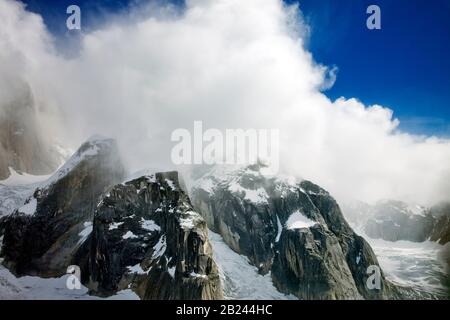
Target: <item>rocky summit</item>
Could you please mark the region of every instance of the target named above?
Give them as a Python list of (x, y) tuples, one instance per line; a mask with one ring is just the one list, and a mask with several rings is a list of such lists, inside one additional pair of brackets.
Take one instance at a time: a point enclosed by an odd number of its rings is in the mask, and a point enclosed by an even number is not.
[(42, 277), (59, 277), (65, 275), (69, 266), (78, 265), (82, 272), (82, 281), (92, 295), (109, 296), (121, 290), (132, 289), (142, 299), (222, 299), (223, 295), (218, 269), (212, 255), (212, 249), (208, 239), (206, 223), (199, 213), (195, 212), (187, 195), (180, 186), (177, 172), (158, 173), (144, 176), (124, 183), (125, 173), (115, 141), (99, 137), (93, 137), (81, 146), (65, 165), (46, 181), (39, 184), (32, 194), (18, 208), (2, 217), (0, 221), (0, 234), (3, 238), (2, 254), (4, 266), (17, 275), (36, 275)]
[(222, 299), (222, 290), (218, 270), (212, 255), (212, 249), (208, 239), (206, 222), (193, 208), (189, 198), (180, 186), (177, 172), (166, 172), (142, 177), (113, 187), (102, 199), (95, 212), (92, 232), (78, 252), (76, 258), (77, 262), (82, 266), (83, 282), (93, 293), (101, 295), (110, 295), (130, 287), (143, 299)]
[[(303, 299), (382, 299), (390, 297), (391, 285), (385, 280), (374, 253), (366, 241), (355, 233), (345, 220), (337, 203), (330, 194), (318, 186), (308, 181), (297, 181), (296, 179), (264, 175), (264, 166), (258, 164), (230, 171), (214, 169), (196, 182), (192, 190), (193, 206), (203, 214), (210, 228), (221, 235), (226, 243), (235, 251), (248, 257), (252, 264), (256, 266), (262, 275), (270, 272), (275, 286), (282, 292), (292, 294)], [(380, 270), (380, 285), (376, 290), (367, 286), (369, 267)]]
[(85, 226), (92, 222), (94, 211), (103, 192), (113, 184), (123, 180), (124, 170), (114, 140), (94, 137), (81, 146), (73, 156), (53, 175), (38, 187), (22, 206), (17, 209), (2, 222), (4, 233), (2, 252), (4, 259), (4, 265), (17, 275), (29, 274), (50, 277), (60, 276), (66, 273), (66, 269), (80, 244)]

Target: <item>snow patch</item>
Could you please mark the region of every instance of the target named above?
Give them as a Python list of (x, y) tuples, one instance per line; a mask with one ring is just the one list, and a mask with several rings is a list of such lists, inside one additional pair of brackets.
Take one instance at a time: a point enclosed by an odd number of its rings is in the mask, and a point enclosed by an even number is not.
[(159, 231), (161, 230), (160, 226), (159, 226), (152, 220), (146, 220), (142, 218), (141, 221), (141, 227), (146, 230), (151, 232), (155, 231)]
[(244, 195), (244, 199), (257, 204), (263, 204), (267, 203), (269, 197), (266, 191), (266, 190), (261, 187), (255, 190), (251, 189), (243, 188), (238, 182), (234, 181), (228, 188), (232, 193), (239, 193), (237, 194), (243, 193)]
[(311, 220), (305, 216), (298, 210), (296, 211), (290, 215), (286, 223), (286, 228), (291, 230), (292, 229), (296, 229), (309, 228), (313, 226), (318, 223)]
[(28, 202), (18, 209), (19, 212), (24, 214), (27, 215), (34, 215), (36, 211), (37, 207), (37, 199), (33, 197), (29, 199)]
[(174, 267), (168, 268), (168, 272), (172, 278), (176, 278), (175, 277), (176, 266), (172, 266)]
[(130, 273), (143, 274), (148, 274), (151, 269), (147, 270), (149, 271), (144, 271), (141, 266), (139, 262), (138, 264), (137, 264), (133, 266), (128, 266), (127, 268)]
[(169, 179), (165, 179), (165, 180), (169, 186), (172, 190), (176, 190), (176, 187), (173, 181)]
[(202, 278), (206, 279), (208, 277), (205, 275), (199, 274), (194, 272), (193, 270), (189, 275), (192, 277), (198, 278)]
[(165, 252), (167, 247), (166, 240), (165, 236), (163, 235), (159, 240), (157, 244), (153, 247), (154, 251), (152, 255), (152, 259), (156, 259), (162, 256)]
[(282, 231), (282, 226), (280, 221), (278, 215), (276, 216), (277, 220), (277, 229), (278, 227), (277, 235), (275, 241), (275, 242), (279, 242)]
[(110, 223), (108, 230), (111, 231), (119, 228), (124, 222), (112, 222), (114, 223)]
[(196, 225), (199, 222), (203, 220), (203, 219), (197, 212), (193, 211), (188, 211), (184, 213), (182, 217), (180, 217), (180, 225), (183, 229), (188, 230), (193, 229)]
[(93, 231), (93, 227), (92, 222), (84, 222), (83, 227), (84, 225), (84, 229), (78, 234), (80, 236), (80, 240), (78, 241), (78, 245), (82, 244), (92, 232)]
[(134, 239), (139, 237), (132, 232), (130, 231), (126, 231), (128, 232), (121, 237), (126, 240), (127, 239)]

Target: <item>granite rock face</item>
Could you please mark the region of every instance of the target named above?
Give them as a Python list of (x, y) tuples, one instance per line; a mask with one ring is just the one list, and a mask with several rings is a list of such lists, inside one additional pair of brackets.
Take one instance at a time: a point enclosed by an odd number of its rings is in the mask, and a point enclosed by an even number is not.
[(75, 259), (82, 267), (84, 277), (83, 282), (95, 294), (107, 296), (131, 287), (142, 299), (221, 299), (223, 294), (217, 267), (212, 255), (212, 251), (207, 235), (206, 221), (193, 209), (189, 198), (180, 187), (177, 172), (166, 172), (140, 178), (115, 186), (105, 195), (96, 209), (92, 232), (78, 252)]
[(228, 172), (220, 172), (214, 171), (197, 181), (192, 190), (193, 205), (204, 215), (210, 229), (222, 235), (226, 243), (235, 251), (246, 256), (259, 270), (262, 275), (271, 272), (274, 284), (281, 292), (293, 294), (302, 299), (378, 299), (389, 298), (390, 288), (380, 269), (380, 289), (369, 289), (366, 285), (369, 276), (366, 272), (370, 266), (379, 267), (376, 257), (367, 242), (361, 237), (356, 235), (345, 220), (336, 201), (324, 190), (311, 182), (265, 175), (263, 166), (254, 165)]
[(434, 206), (430, 209), (430, 214), (435, 218), (436, 222), (431, 232), (430, 240), (435, 241), (443, 245), (444, 245), (450, 242), (450, 203), (443, 203), (438, 205)]
[(124, 170), (114, 140), (95, 137), (82, 145), (63, 167), (35, 190), (32, 196), (27, 199), (23, 205), (6, 218), (3, 224), (4, 234), (2, 253), (4, 260), (4, 265), (17, 275), (23, 275), (28, 274), (49, 277), (64, 275), (74, 253), (77, 249), (83, 236), (83, 230), (92, 221), (95, 208), (102, 193), (113, 184), (123, 180)]
[(4, 217), (0, 217), (0, 238), (3, 237), (4, 232), (4, 228), (6, 220), (6, 218)]
[(2, 97), (3, 104), (0, 105), (0, 180), (6, 179), (10, 174), (10, 167), (19, 172), (25, 172), (37, 175), (49, 174), (55, 170), (60, 163), (59, 157), (56, 151), (50, 145), (41, 132), (37, 117), (37, 113), (33, 96), (29, 87), (26, 83), (20, 82), (16, 84), (16, 89), (8, 93), (17, 92), (8, 98)]

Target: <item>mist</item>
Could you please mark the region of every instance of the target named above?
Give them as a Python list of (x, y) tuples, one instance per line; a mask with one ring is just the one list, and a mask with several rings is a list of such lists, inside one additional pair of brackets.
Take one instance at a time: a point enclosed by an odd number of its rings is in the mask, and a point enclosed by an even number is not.
[(280, 133), (280, 164), (282, 172), (308, 179), (322, 186), (339, 199), (357, 199), (370, 202), (386, 198), (417, 202), (426, 205), (450, 199), (450, 141), (442, 138), (412, 135), (397, 129), (401, 119), (396, 119), (392, 110), (379, 105), (366, 106), (355, 98), (328, 99), (322, 91), (334, 84), (337, 69), (317, 64), (304, 45), (308, 31), (297, 6), (284, 6), (280, 0), (188, 0), (182, 13), (160, 6), (134, 8), (141, 13), (112, 17), (90, 32), (83, 31), (78, 51), (68, 57), (55, 47), (55, 40), (45, 27), (41, 17), (28, 11), (19, 1), (0, 0), (0, 19), (6, 22), (0, 33), (0, 106), (15, 89), (10, 79), (19, 79), (30, 86), (37, 105), (41, 126), (46, 135), (71, 148), (75, 148), (92, 134), (100, 134), (116, 138), (131, 172), (147, 167), (172, 168), (170, 134), (177, 128), (193, 129), (194, 120), (202, 120), (205, 128), (232, 129), (278, 129)]

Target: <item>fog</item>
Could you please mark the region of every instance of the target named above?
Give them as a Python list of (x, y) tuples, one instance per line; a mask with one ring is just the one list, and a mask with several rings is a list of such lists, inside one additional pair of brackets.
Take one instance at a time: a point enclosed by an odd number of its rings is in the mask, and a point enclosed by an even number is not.
[(0, 20), (4, 22), (0, 34), (0, 106), (16, 88), (11, 85), (13, 78), (26, 82), (31, 88), (38, 107), (40, 121), (46, 134), (73, 149), (92, 134), (100, 134), (116, 138), (131, 171), (149, 167), (171, 168), (171, 133), (178, 128), (193, 130), (193, 121), (202, 120), (204, 128), (233, 129), (278, 129), (280, 133), (280, 165), (283, 172), (309, 179), (327, 189), (340, 199), (358, 199), (370, 202), (386, 198), (412, 201), (427, 205), (450, 198), (450, 141), (441, 138), (412, 135), (398, 129), (400, 119), (395, 119), (392, 110), (379, 105), (367, 106), (358, 101), (357, 97), (330, 101), (322, 91), (334, 84), (336, 69), (317, 64), (304, 45), (307, 29), (296, 6), (285, 7), (280, 0), (189, 0), (181, 13), (163, 7), (135, 8), (140, 14), (125, 13), (103, 21), (95, 31), (82, 31), (79, 50), (69, 57), (54, 45), (55, 39), (46, 29), (40, 16), (29, 12), (18, 1), (0, 0)]

